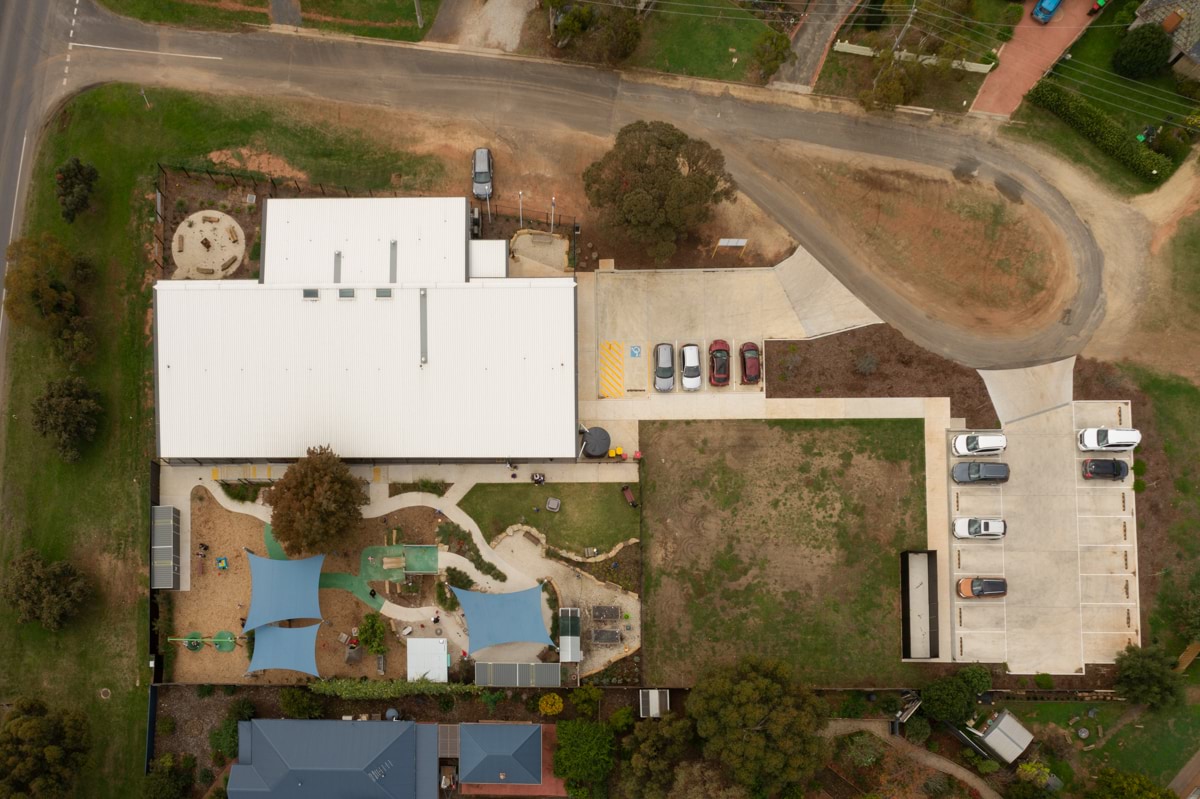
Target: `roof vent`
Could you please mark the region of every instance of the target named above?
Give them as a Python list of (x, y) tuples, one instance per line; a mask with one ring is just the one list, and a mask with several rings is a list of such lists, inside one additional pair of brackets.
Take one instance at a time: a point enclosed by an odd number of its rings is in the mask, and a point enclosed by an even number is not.
[(506, 773), (504, 772), (500, 772), (499, 775), (499, 779), (502, 781), (506, 779)]
[(334, 256), (334, 277), (333, 279), (334, 283), (341, 283), (342, 251), (335, 251)]

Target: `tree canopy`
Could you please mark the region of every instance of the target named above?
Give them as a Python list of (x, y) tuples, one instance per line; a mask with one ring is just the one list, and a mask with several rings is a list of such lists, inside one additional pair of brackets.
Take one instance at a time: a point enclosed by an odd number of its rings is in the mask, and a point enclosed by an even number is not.
[(1159, 647), (1137, 647), (1129, 645), (1116, 658), (1117, 674), (1114, 687), (1120, 695), (1129, 701), (1148, 705), (1152, 709), (1175, 704), (1181, 700), (1183, 691), (1182, 676), (1173, 670), (1173, 660)]
[(63, 218), (69, 223), (73, 222), (77, 214), (84, 211), (89, 207), (90, 197), (99, 174), (95, 167), (81, 162), (78, 157), (71, 157), (55, 172), (56, 192), (61, 208)]
[(699, 796), (708, 799), (751, 799), (745, 787), (729, 784), (719, 769), (704, 761), (694, 762), (681, 763), (675, 770), (673, 786), (666, 799), (694, 799)]
[(14, 323), (31, 327), (57, 336), (79, 312), (77, 297), (68, 284), (68, 275), (72, 273), (75, 259), (71, 252), (48, 232), (38, 236), (25, 237), (12, 242), (7, 249), (8, 268), (5, 277), (6, 294), (4, 300), (5, 311)]
[(745, 657), (734, 666), (717, 669), (698, 682), (688, 699), (687, 712), (694, 722), (707, 760), (720, 765), (733, 782), (760, 794), (776, 794), (788, 786), (805, 783), (827, 759), (827, 741), (819, 733), (826, 723), (827, 709), (822, 701), (798, 684), (785, 663), (756, 657)]
[(42, 796), (49, 797), (70, 795), (77, 775), (85, 764), (90, 742), (87, 718), (79, 711), (51, 711), (42, 701), (26, 698), (18, 698), (4, 717), (0, 731), (0, 796)]
[(1139, 773), (1121, 772), (1111, 768), (1103, 768), (1096, 776), (1095, 787), (1087, 793), (1088, 799), (1176, 799), (1176, 794), (1169, 789), (1157, 785), (1151, 778)]
[(49, 382), (44, 391), (32, 404), (32, 424), (35, 431), (49, 439), (62, 459), (67, 462), (76, 462), (81, 456), (80, 448), (93, 440), (97, 431), (102, 408), (99, 402), (99, 395), (91, 389), (86, 380), (80, 377), (69, 377)]
[(264, 498), (272, 507), (272, 524), (275, 538), (291, 553), (313, 552), (327, 549), (346, 535), (362, 519), (360, 506), (368, 502), (366, 481), (353, 475), (346, 464), (327, 446), (308, 448), (307, 456), (292, 464)]
[(637, 723), (632, 734), (625, 742), (625, 747), (629, 750), (630, 760), (622, 769), (622, 780), (625, 791), (629, 796), (641, 799), (665, 799), (675, 779), (676, 767), (687, 754), (695, 741), (695, 733), (693, 721), (687, 716), (670, 714), (658, 720), (644, 720)]
[(604, 785), (613, 767), (613, 733), (607, 725), (585, 720), (562, 721), (557, 725), (558, 745), (554, 755), (553, 773), (565, 781), (571, 796), (585, 796), (590, 792), (591, 786)]
[(1114, 71), (1127, 78), (1138, 79), (1152, 76), (1165, 70), (1168, 66), (1172, 45), (1171, 36), (1158, 24), (1145, 24), (1131, 30), (1124, 34), (1112, 55), (1112, 64)]
[(655, 259), (666, 260), (675, 250), (677, 241), (710, 219), (713, 207), (720, 202), (736, 200), (736, 185), (726, 169), (724, 155), (705, 141), (688, 137), (683, 131), (665, 122), (638, 121), (627, 125), (618, 132), (613, 148), (584, 171), (583, 180), (588, 200), (610, 227), (623, 231), (631, 240), (647, 245)]
[(26, 551), (11, 561), (0, 587), (0, 594), (6, 603), (18, 613), (18, 623), (37, 622), (50, 631), (61, 629), (64, 623), (77, 614), (82, 604), (92, 595), (92, 586), (86, 577), (67, 561), (45, 562), (40, 553), (32, 549)]
[(973, 714), (976, 696), (991, 688), (991, 673), (983, 666), (973, 664), (962, 668), (959, 672), (936, 679), (921, 691), (922, 709), (931, 719), (958, 724), (966, 720)]

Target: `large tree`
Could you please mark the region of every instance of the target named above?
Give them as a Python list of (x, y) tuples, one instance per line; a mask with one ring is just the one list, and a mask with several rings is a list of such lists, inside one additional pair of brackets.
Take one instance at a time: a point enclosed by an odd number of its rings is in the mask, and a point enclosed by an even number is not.
[(923, 711), (932, 719), (956, 724), (965, 721), (972, 715), (977, 695), (991, 689), (991, 675), (987, 668), (977, 663), (963, 667), (955, 674), (938, 678), (921, 691)]
[(742, 786), (728, 784), (720, 769), (710, 763), (693, 761), (680, 764), (675, 771), (674, 784), (666, 799), (695, 799), (700, 796), (706, 799), (750, 799), (749, 792)]
[(1120, 695), (1129, 701), (1148, 705), (1152, 709), (1174, 704), (1181, 700), (1183, 691), (1182, 676), (1173, 670), (1173, 660), (1159, 647), (1137, 647), (1129, 645), (1116, 658), (1117, 674), (1114, 687)]
[(1111, 768), (1104, 768), (1096, 776), (1095, 786), (1085, 795), (1090, 799), (1176, 799), (1176, 794), (1172, 791), (1156, 784), (1154, 780), (1140, 773), (1121, 772)]
[(1172, 47), (1171, 37), (1160, 25), (1149, 23), (1129, 31), (1123, 37), (1113, 52), (1112, 63), (1114, 71), (1127, 78), (1139, 79), (1155, 75), (1167, 68)]
[(81, 606), (92, 594), (91, 582), (68, 561), (45, 562), (40, 553), (31, 549), (14, 558), (9, 564), (0, 586), (0, 594), (6, 603), (18, 613), (18, 623), (38, 622), (47, 629), (52, 631), (60, 629), (64, 623), (77, 614)]
[(695, 732), (693, 722), (689, 717), (681, 715), (668, 715), (660, 719), (643, 720), (636, 725), (632, 734), (625, 742), (631, 759), (622, 769), (622, 782), (626, 794), (637, 799), (665, 799), (676, 775), (676, 767), (688, 753), (695, 741)]
[(599, 211), (604, 222), (613, 228), (624, 231), (632, 240), (646, 245), (654, 258), (664, 261), (675, 251), (677, 241), (695, 230), (711, 217), (712, 209), (717, 203), (735, 200), (736, 186), (726, 168), (723, 154), (704, 141), (692, 138), (668, 123), (639, 121), (626, 126), (619, 131), (612, 149), (586, 169), (583, 175), (584, 186), (590, 204)]
[(48, 383), (44, 392), (32, 403), (33, 427), (38, 433), (50, 440), (61, 457), (69, 463), (80, 459), (80, 448), (95, 437), (102, 408), (99, 402), (99, 397), (82, 377), (70, 377)]
[(72, 273), (76, 259), (55, 237), (47, 233), (40, 236), (22, 238), (11, 243), (7, 250), (8, 268), (5, 277), (4, 310), (15, 323), (32, 327), (57, 337), (79, 313), (78, 301), (68, 282), (68, 276)]
[(291, 553), (312, 552), (325, 549), (345, 536), (362, 518), (360, 506), (368, 502), (367, 481), (354, 476), (347, 465), (327, 446), (308, 449), (307, 455), (288, 468), (284, 475), (265, 496), (265, 501), (272, 506), (272, 524), (275, 537)]
[(585, 720), (564, 721), (557, 725), (558, 744), (554, 756), (553, 773), (565, 781), (570, 796), (587, 796), (592, 786), (604, 785), (613, 767), (613, 733), (607, 725)]
[(758, 793), (773, 795), (790, 785), (804, 784), (827, 759), (827, 742), (819, 733), (826, 723), (827, 709), (822, 701), (798, 684), (784, 662), (747, 656), (731, 667), (718, 668), (698, 682), (688, 699), (687, 710), (702, 741), (705, 758), (721, 766), (734, 782)]
[(73, 222), (77, 214), (88, 208), (92, 191), (99, 174), (94, 166), (83, 163), (76, 157), (71, 157), (56, 171), (56, 193), (60, 203), (63, 218), (69, 223)]
[(41, 700), (18, 698), (4, 717), (0, 731), (0, 797), (54, 797), (71, 795), (73, 786), (86, 761), (89, 744), (88, 721), (79, 711), (51, 711)]

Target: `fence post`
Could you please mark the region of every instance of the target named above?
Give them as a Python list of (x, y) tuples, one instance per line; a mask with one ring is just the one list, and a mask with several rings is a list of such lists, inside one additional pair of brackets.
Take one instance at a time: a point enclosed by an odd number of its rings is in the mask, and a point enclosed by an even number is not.
[(373, 193), (369, 188), (368, 191), (369, 197), (373, 198), (374, 197)]
[(296, 190), (298, 194), (302, 193), (302, 191), (299, 185), (297, 180), (294, 178), (293, 180)]
[(181, 166), (180, 168), (184, 172), (186, 177), (190, 180), (191, 178), (190, 172), (186, 169), (186, 167)]
[(205, 171), (214, 185), (216, 185), (216, 181), (215, 178), (212, 173), (208, 168), (205, 168)]
[(235, 186), (240, 188), (240, 183), (238, 182), (236, 174), (232, 173), (230, 173), (230, 177), (231, 177), (233, 181)]
[(347, 187), (343, 185), (343, 190), (347, 198), (351, 197), (350, 196), (350, 192), (349, 192)]
[(273, 177), (269, 178), (272, 188), (272, 192), (273, 196), (278, 196), (278, 188), (276, 183)]
[(156, 162), (156, 164), (161, 174), (165, 177), (167, 177), (167, 174), (165, 170), (160, 162)]
[(326, 196), (326, 193), (322, 183), (318, 183), (318, 185), (320, 189), (323, 196)]

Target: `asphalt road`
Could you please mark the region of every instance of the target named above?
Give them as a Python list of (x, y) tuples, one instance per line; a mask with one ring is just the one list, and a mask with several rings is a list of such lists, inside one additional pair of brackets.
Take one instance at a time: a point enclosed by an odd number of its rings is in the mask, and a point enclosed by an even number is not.
[[(49, 90), (32, 93), (25, 118), (39, 124), (59, 100), (92, 84), (114, 81), (197, 90), (321, 98), (451, 115), (467, 115), (502, 133), (557, 127), (606, 136), (633, 119), (662, 118), (721, 146), (742, 190), (776, 219), (876, 313), (923, 346), (971, 366), (993, 368), (1017, 367), (1059, 359), (1079, 352), (1104, 316), (1101, 283), (1103, 257), (1089, 229), (1062, 195), (1016, 156), (967, 132), (928, 122), (848, 116), (773, 103), (765, 92), (763, 101), (740, 99), (727, 92), (710, 94), (634, 79), (609, 71), (427, 46), (419, 47), (267, 32), (223, 34), (154, 27), (115, 16), (85, 0), (52, 0), (51, 18), (34, 29), (44, 35), (40, 58), (15, 65), (37, 85), (40, 71)], [(806, 207), (807, 199), (788, 184), (785, 168), (773, 162), (766, 144), (787, 139), (859, 153), (871, 153), (949, 169), (977, 170), (980, 180), (1003, 179), (1048, 214), (1062, 230), (1078, 267), (1079, 289), (1065, 321), (1015, 337), (996, 338), (944, 324), (882, 285)], [(10, 144), (6, 134), (0, 193), (13, 197), (16, 172), (7, 170)], [(5, 26), (0, 48), (7, 58), (21, 30)]]

